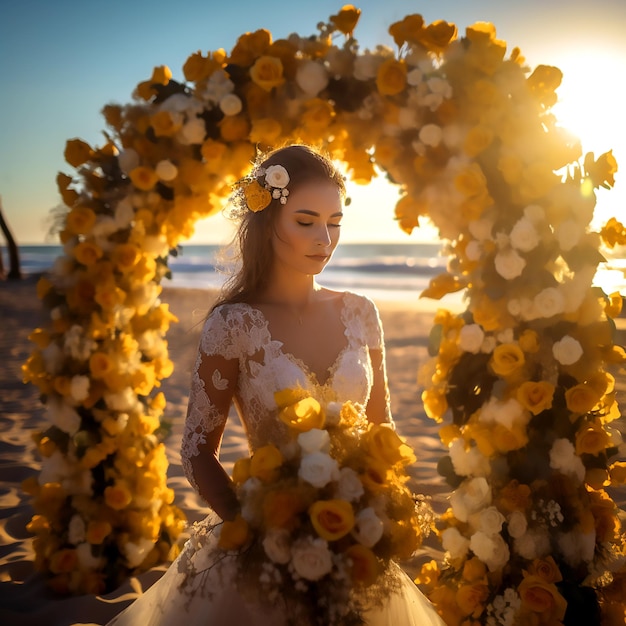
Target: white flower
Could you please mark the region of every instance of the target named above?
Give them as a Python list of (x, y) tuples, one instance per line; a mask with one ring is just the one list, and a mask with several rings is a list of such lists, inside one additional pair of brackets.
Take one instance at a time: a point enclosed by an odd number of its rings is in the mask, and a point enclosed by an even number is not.
[(593, 559), (596, 543), (596, 532), (587, 533), (583, 533), (572, 531), (567, 533), (563, 533), (558, 536), (558, 545), (567, 563), (573, 567), (577, 567), (582, 561), (589, 562)]
[(178, 137), (181, 143), (187, 145), (203, 143), (206, 137), (206, 126), (204, 120), (196, 117), (186, 122), (179, 132)]
[(435, 147), (441, 143), (443, 135), (442, 130), (440, 126), (435, 124), (427, 124), (421, 127), (418, 137), (420, 141), (424, 144), (428, 146)]
[(460, 126), (453, 124), (448, 124), (443, 129), (443, 136), (442, 138), (445, 146), (451, 149), (459, 149), (465, 138), (465, 133)]
[(538, 317), (543, 318), (549, 318), (561, 314), (564, 310), (565, 300), (560, 290), (555, 287), (549, 287), (544, 289), (535, 296), (533, 306)]
[(308, 580), (318, 580), (331, 571), (332, 567), (332, 554), (328, 547), (327, 542), (320, 538), (314, 539), (307, 538), (295, 543), (292, 548), (292, 565), (294, 570), (299, 576)]
[(483, 477), (476, 477), (463, 482), (458, 489), (453, 492), (450, 498), (451, 507), (456, 518), (463, 522), (467, 522), (470, 515), (490, 505), (492, 501), (492, 496), (491, 489), (487, 480)]
[(476, 240), (470, 240), (465, 249), (465, 255), (469, 261), (477, 261), (480, 259), (483, 249), (483, 248), (480, 242)]
[(514, 548), (515, 552), (524, 558), (530, 560), (548, 555), (551, 551), (550, 538), (547, 532), (541, 529), (529, 530), (521, 536), (515, 539), (514, 544)]
[(360, 511), (356, 516), (354, 529), (352, 533), (359, 543), (367, 547), (371, 548), (379, 541), (383, 534), (384, 528), (383, 522), (376, 514), (373, 508), (367, 507)]
[(353, 502), (359, 499), (364, 494), (364, 488), (357, 472), (348, 467), (345, 467), (340, 469), (337, 490), (337, 497), (346, 501)]
[(510, 536), (514, 538), (518, 538), (522, 536), (526, 533), (528, 526), (528, 522), (524, 513), (518, 510), (514, 510), (509, 516), (507, 520), (507, 529)]
[(381, 57), (373, 54), (369, 51), (366, 51), (361, 55), (356, 56), (354, 63), (354, 78), (360, 81), (366, 81), (376, 77), (377, 72), (379, 65), (385, 60)]
[(559, 438), (554, 441), (550, 453), (550, 467), (566, 475), (572, 475), (576, 477), (581, 481), (583, 480), (586, 472), (585, 467), (581, 459), (576, 454), (574, 445), (567, 438)]
[(286, 169), (280, 165), (272, 165), (267, 168), (265, 174), (265, 182), (271, 187), (280, 189), (284, 189), (288, 185), (290, 178)]
[(491, 336), (486, 336), (481, 346), (481, 353), (489, 354), (493, 352), (497, 344), (495, 337)]
[(260, 523), (262, 508), (262, 483), (257, 477), (251, 477), (244, 482), (239, 488), (238, 492), (239, 498), (242, 503), (241, 512), (242, 517), (249, 523), (254, 525)]
[(452, 87), (447, 80), (437, 76), (433, 76), (427, 80), (428, 87), (433, 94), (438, 94), (446, 98), (450, 98), (453, 92)]
[(525, 207), (524, 212), (524, 216), (532, 222), (537, 224), (545, 220), (545, 211), (542, 206), (536, 204), (532, 204)]
[(399, 127), (405, 130), (415, 128), (417, 123), (417, 117), (416, 112), (413, 108), (407, 107), (401, 107), (398, 112), (398, 123)]
[(139, 404), (137, 397), (132, 388), (127, 387), (117, 392), (106, 392), (103, 394), (103, 398), (107, 406), (110, 410), (126, 412), (132, 412), (135, 407)]
[(68, 541), (72, 544), (77, 545), (85, 540), (85, 534), (86, 526), (84, 521), (80, 515), (74, 514), (70, 520), (68, 527)]
[(327, 404), (326, 409), (326, 425), (333, 426), (338, 424), (340, 420), (340, 414), (343, 404), (339, 402), (334, 401)]
[(336, 460), (331, 457), (327, 454), (322, 452), (314, 452), (304, 456), (301, 461), (298, 476), (303, 480), (318, 488), (322, 488), (332, 481), (339, 480), (339, 468)]
[(455, 473), (460, 476), (486, 476), (490, 474), (491, 467), (489, 461), (479, 450), (476, 446), (466, 449), (465, 443), (462, 438), (458, 438), (450, 444), (449, 452)]
[(500, 400), (495, 397), (491, 397), (483, 406), (480, 411), (479, 420), (486, 423), (498, 423), (511, 430), (515, 423), (526, 423), (531, 419), (523, 407), (514, 397), (504, 401)]
[(210, 102), (218, 103), (225, 95), (234, 91), (234, 84), (230, 79), (228, 74), (223, 70), (214, 71), (209, 79), (207, 86), (203, 94), (204, 98)]
[(90, 381), (89, 377), (82, 375), (77, 375), (72, 377), (70, 384), (70, 395), (75, 402), (80, 403), (88, 397), (89, 393)]
[(469, 324), (462, 327), (459, 334), (459, 345), (462, 350), (475, 354), (479, 352), (485, 337), (485, 333), (479, 324)]
[(420, 84), (423, 80), (423, 72), (419, 68), (415, 68), (407, 73), (407, 83), (411, 86), (416, 86)]
[(524, 252), (532, 251), (539, 244), (539, 236), (532, 221), (527, 218), (521, 218), (514, 226), (509, 235), (511, 245), (515, 248)]
[(219, 102), (219, 106), (224, 115), (228, 116), (232, 116), (236, 115), (240, 113), (243, 107), (242, 101), (237, 95), (232, 93), (228, 93), (221, 98)]
[(119, 153), (117, 158), (118, 164), (121, 170), (126, 174), (140, 165), (140, 159), (138, 154), (135, 150), (131, 148), (127, 148)]
[(470, 548), (477, 557), (486, 564), (490, 571), (495, 571), (501, 567), (509, 560), (510, 554), (508, 546), (500, 534), (489, 535), (479, 530), (471, 536), (470, 543)]
[(116, 206), (114, 219), (118, 228), (121, 229), (126, 228), (132, 221), (134, 217), (135, 211), (131, 198), (125, 197)]
[(501, 532), (505, 517), (496, 507), (492, 505), (471, 516), (470, 523), (480, 531), (488, 535), (494, 535)]
[(571, 365), (577, 362), (583, 354), (583, 350), (581, 344), (574, 338), (566, 334), (562, 339), (554, 343), (552, 350), (554, 358), (562, 365)]
[(555, 228), (555, 235), (562, 251), (568, 251), (574, 248), (579, 242), (585, 231), (584, 225), (570, 219), (563, 222)]
[(286, 529), (278, 528), (269, 528), (263, 540), (263, 547), (266, 554), (274, 563), (285, 564), (289, 562), (291, 558), (290, 534)]
[(156, 166), (155, 171), (160, 180), (166, 181), (171, 181), (175, 179), (178, 174), (178, 169), (169, 159), (165, 159), (158, 162)]
[(329, 451), (330, 439), (328, 431), (321, 429), (312, 429), (310, 430), (299, 434), (297, 439), (300, 446), (305, 454), (321, 451)]
[(482, 242), (491, 239), (491, 235), (493, 227), (493, 221), (483, 218), (477, 220), (473, 220), (468, 223), (468, 227), (470, 232), (475, 239)]
[(470, 541), (460, 533), (457, 527), (449, 527), (444, 530), (441, 535), (441, 541), (444, 550), (449, 553), (452, 559), (463, 558), (467, 553), (470, 546)]
[(495, 257), (494, 262), (495, 268), (499, 275), (507, 280), (511, 280), (521, 275), (522, 272), (526, 265), (525, 259), (520, 256), (514, 249), (510, 248), (510, 249), (498, 252)]
[(94, 556), (92, 552), (92, 545), (86, 542), (84, 542), (79, 544), (76, 549), (76, 552), (80, 569), (85, 570), (95, 570), (102, 567), (103, 561), (102, 557)]
[(305, 94), (311, 97), (315, 97), (328, 86), (328, 75), (326, 70), (322, 64), (312, 60), (308, 60), (300, 63), (296, 72), (295, 81)]
[(147, 538), (140, 538), (135, 542), (122, 543), (121, 549), (126, 559), (128, 567), (132, 569), (140, 565), (154, 546), (153, 542)]
[(56, 427), (70, 435), (75, 435), (79, 430), (81, 422), (81, 416), (67, 402), (52, 395), (46, 405), (50, 420)]
[(42, 355), (46, 372), (50, 374), (58, 374), (62, 370), (64, 359), (63, 353), (59, 346), (55, 343), (51, 343), (42, 350)]

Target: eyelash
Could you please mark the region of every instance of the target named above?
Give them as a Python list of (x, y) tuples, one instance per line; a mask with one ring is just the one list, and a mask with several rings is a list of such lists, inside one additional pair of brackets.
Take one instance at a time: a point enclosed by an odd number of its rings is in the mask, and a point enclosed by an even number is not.
[[(308, 227), (313, 225), (313, 223), (305, 223), (298, 221), (297, 223), (300, 225), (304, 227)], [(328, 227), (333, 228), (340, 228), (341, 226), (341, 224), (328, 224)]]

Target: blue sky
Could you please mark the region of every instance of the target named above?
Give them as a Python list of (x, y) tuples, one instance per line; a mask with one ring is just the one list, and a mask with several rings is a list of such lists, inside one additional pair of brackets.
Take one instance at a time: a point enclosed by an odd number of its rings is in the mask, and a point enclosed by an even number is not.
[[(135, 84), (150, 77), (154, 65), (168, 64), (176, 78), (182, 78), (182, 65), (190, 53), (223, 47), (229, 51), (241, 33), (267, 27), (276, 39), (295, 31), (303, 36), (317, 32), (316, 24), (341, 9), (342, 1), (290, 2), (286, 0), (268, 0), (217, 2), (210, 0), (111, 0), (99, 4), (88, 0), (18, 0), (2, 3), (0, 10), (0, 74), (2, 78), (0, 128), (0, 188), (5, 212), (16, 238), (23, 243), (39, 243), (45, 240), (49, 210), (58, 203), (55, 181), (57, 171), (72, 172), (62, 159), (65, 140), (77, 136), (97, 145), (101, 144), (104, 124), (100, 111), (107, 102), (129, 103)], [(427, 22), (442, 18), (457, 24), (460, 31), (477, 20), (494, 22), (499, 38), (506, 40), (510, 49), (519, 46), (531, 67), (544, 63), (558, 66), (566, 75), (560, 91), (562, 121), (582, 138), (584, 147), (600, 153), (610, 148), (626, 169), (626, 125), (623, 121), (622, 81), (626, 75), (626, 4), (625, 0), (526, 0), (520, 3), (503, 0), (365, 0), (355, 3), (363, 12), (355, 34), (363, 48), (393, 43), (387, 31), (389, 25), (410, 13), (421, 13)], [(359, 211), (358, 226), (344, 228), (344, 239), (403, 241), (407, 239), (392, 221), (394, 192), (381, 183), (355, 191), (352, 211)], [(616, 189), (599, 198), (602, 211), (623, 213), (626, 196), (618, 173)], [(219, 217), (209, 224), (199, 224), (195, 241), (222, 241), (226, 235)]]

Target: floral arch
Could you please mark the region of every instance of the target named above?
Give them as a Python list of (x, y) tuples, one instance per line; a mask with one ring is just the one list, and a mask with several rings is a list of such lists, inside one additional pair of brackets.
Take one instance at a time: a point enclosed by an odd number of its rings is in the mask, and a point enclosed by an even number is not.
[(232, 50), (192, 54), (183, 66), (183, 81), (176, 81), (167, 67), (156, 67), (150, 79), (138, 85), (130, 105), (105, 105), (105, 144), (95, 148), (76, 138), (67, 142), (65, 156), (75, 173), (58, 175), (57, 183), (67, 210), (60, 236), (65, 252), (37, 290), (50, 314), (49, 324), (32, 332), (35, 348), (24, 368), (24, 380), (37, 385), (50, 412), (50, 427), (35, 437), (44, 467), (40, 477), (23, 485), (33, 498), (36, 561), (58, 591), (100, 592), (123, 577), (171, 557), (184, 521), (165, 482), (167, 462), (156, 432), (166, 399), (155, 388), (173, 371), (164, 336), (174, 317), (158, 298), (170, 251), (192, 234), (195, 221), (220, 210), (233, 182), (245, 174), (257, 150), (296, 140), (321, 146), (346, 165), (352, 180), (367, 184), (380, 168), (402, 191), (394, 212), (402, 230), (409, 233), (427, 218), (437, 227), (450, 258), (449, 268), (421, 295), (436, 298), (465, 288), (467, 308), (460, 316), (440, 310), (433, 326), (433, 359), (422, 369), (423, 400), (428, 416), (442, 423), (441, 438), (450, 450), (439, 465), (454, 494), (438, 530), (447, 559), (425, 565), (418, 580), (449, 623), (506, 623), (513, 614), (525, 623), (570, 623), (582, 606), (623, 620), (624, 538), (617, 507), (605, 489), (626, 480), (626, 464), (615, 460), (620, 440), (610, 422), (620, 417), (610, 368), (623, 363), (626, 355), (614, 342), (614, 318), (619, 314), (622, 298), (591, 286), (603, 245), (626, 244), (626, 228), (613, 218), (597, 233), (590, 228), (597, 186), (611, 187), (617, 166), (611, 154), (582, 156), (579, 144), (560, 129), (550, 110), (562, 75), (556, 67), (540, 66), (530, 72), (518, 48), (508, 52), (491, 24), (477, 23), (460, 36), (455, 25), (441, 21), (426, 25), (420, 15), (409, 15), (389, 27), (397, 48), (361, 49), (353, 34), (361, 11), (346, 5), (312, 36), (274, 40), (266, 29), (242, 35)]

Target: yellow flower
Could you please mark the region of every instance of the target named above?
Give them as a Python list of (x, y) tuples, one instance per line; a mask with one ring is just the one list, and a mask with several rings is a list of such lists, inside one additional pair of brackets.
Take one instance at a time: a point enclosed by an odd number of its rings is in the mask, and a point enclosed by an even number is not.
[(448, 405), (445, 392), (434, 389), (427, 389), (422, 392), (421, 398), (424, 406), (424, 409), (429, 418), (433, 419), (439, 423), (443, 421), (443, 416), (448, 409)]
[(215, 174), (220, 173), (223, 169), (223, 162), (228, 150), (227, 146), (222, 142), (209, 138), (203, 142), (201, 149), (201, 153), (204, 159), (208, 171)]
[(65, 160), (71, 165), (76, 168), (85, 163), (94, 155), (94, 152), (90, 145), (79, 139), (72, 139), (67, 141), (64, 153)]
[(487, 180), (482, 170), (478, 164), (472, 162), (463, 169), (454, 179), (454, 185), (456, 189), (466, 197), (470, 197), (479, 196), (484, 193), (487, 188)]
[(489, 594), (489, 585), (482, 583), (474, 583), (461, 585), (456, 592), (456, 601), (464, 615), (470, 615), (476, 619), (483, 613)]
[(372, 458), (368, 458), (368, 463), (364, 471), (360, 474), (360, 478), (364, 486), (374, 493), (383, 491), (389, 487), (389, 483), (393, 476), (393, 472), (389, 468), (388, 464)]
[(34, 534), (45, 532), (50, 530), (50, 524), (47, 518), (42, 515), (36, 514), (32, 516), (32, 517), (30, 522), (26, 525), (26, 529), (29, 533)]
[(96, 351), (90, 356), (89, 363), (90, 371), (93, 377), (97, 379), (101, 379), (107, 376), (113, 369), (113, 361), (108, 354), (100, 351)]
[(609, 472), (611, 483), (614, 485), (619, 485), (626, 484), (626, 462), (616, 461), (609, 466)]
[(524, 354), (518, 344), (510, 343), (508, 344), (500, 344), (494, 350), (490, 362), (491, 368), (496, 375), (506, 378), (518, 372), (525, 362)]
[(251, 535), (248, 523), (239, 513), (234, 520), (223, 522), (218, 542), (218, 546), (224, 550), (235, 550), (244, 545), (249, 539)]
[(494, 134), (492, 130), (483, 126), (475, 126), (469, 130), (464, 141), (463, 149), (469, 156), (474, 157), (482, 152), (493, 142)]
[(65, 225), (68, 231), (77, 235), (85, 235), (90, 233), (96, 221), (96, 216), (94, 212), (90, 207), (80, 206), (71, 209), (67, 216)]
[(400, 47), (406, 42), (415, 43), (419, 43), (424, 27), (424, 21), (421, 15), (417, 14), (412, 14), (404, 17), (403, 20), (391, 24), (388, 30), (392, 36), (397, 46)]
[(115, 264), (116, 268), (123, 273), (129, 272), (139, 260), (141, 256), (141, 252), (139, 248), (133, 244), (129, 243), (123, 243), (125, 244), (120, 244), (115, 247), (111, 255), (112, 260)]
[(200, 51), (190, 55), (183, 66), (183, 72), (186, 80), (193, 82), (197, 82), (209, 77), (215, 71), (221, 68), (224, 63), (226, 57), (226, 53), (222, 48), (212, 53), (208, 53), (205, 58)]
[(54, 574), (59, 574), (72, 572), (78, 565), (78, 558), (76, 550), (70, 549), (62, 549), (53, 553), (50, 558), (49, 569)]
[(528, 444), (528, 435), (526, 429), (522, 424), (514, 423), (510, 429), (500, 424), (496, 424), (491, 431), (492, 440), (495, 447), (500, 453), (505, 453), (522, 448)]
[(351, 35), (361, 15), (361, 10), (351, 5), (345, 5), (340, 9), (339, 13), (330, 17), (330, 21), (335, 27), (339, 31), (346, 35)]
[(86, 533), (86, 541), (91, 544), (98, 545), (102, 544), (104, 540), (112, 531), (112, 526), (107, 520), (92, 520), (87, 524)]
[(398, 94), (403, 91), (406, 85), (407, 75), (406, 63), (401, 60), (397, 60), (393, 58), (389, 58), (382, 62), (377, 71), (376, 82), (377, 87), (380, 94), (390, 96)]
[(263, 503), (263, 515), (264, 523), (267, 527), (290, 528), (294, 526), (297, 522), (296, 515), (306, 509), (306, 504), (303, 498), (303, 494), (296, 488), (273, 490), (267, 494)]
[(528, 573), (538, 576), (547, 583), (557, 583), (563, 580), (559, 567), (551, 556), (548, 556), (543, 558), (538, 558), (533, 561), (528, 569)]
[(576, 450), (576, 454), (580, 455), (585, 454), (598, 455), (611, 445), (611, 439), (609, 435), (601, 424), (593, 422), (583, 425), (576, 434), (575, 446)]
[(220, 135), (223, 140), (227, 142), (234, 142), (247, 140), (250, 129), (249, 123), (247, 119), (243, 114), (237, 115), (225, 116), (219, 123)]
[(416, 458), (411, 447), (404, 441), (397, 434), (389, 425), (383, 424), (370, 424), (368, 430), (363, 437), (363, 444), (368, 454), (374, 458), (391, 466), (398, 464), (406, 465), (415, 462)]
[(504, 487), (499, 491), (497, 506), (504, 512), (523, 511), (528, 508), (531, 500), (531, 489), (529, 485), (521, 483), (517, 480), (512, 480)]
[(270, 146), (275, 144), (281, 135), (282, 133), (282, 126), (278, 120), (271, 118), (259, 118), (253, 120), (249, 136), (250, 142), (262, 144)]
[(114, 485), (106, 487), (104, 491), (104, 499), (106, 504), (111, 508), (115, 510), (121, 510), (129, 506), (133, 499), (132, 493), (125, 481), (119, 480)]
[(78, 262), (86, 266), (94, 265), (103, 255), (103, 251), (99, 246), (92, 242), (86, 241), (79, 242), (74, 248), (73, 251), (74, 256)]
[(381, 570), (380, 565), (376, 556), (369, 548), (360, 544), (354, 544), (347, 549), (344, 554), (350, 561), (349, 572), (353, 582), (358, 585), (369, 586), (374, 583), (377, 579)]
[(151, 125), (154, 131), (154, 134), (158, 137), (171, 137), (177, 133), (182, 127), (182, 115), (180, 119), (175, 119), (170, 112), (166, 110), (161, 110), (152, 115), (150, 119)]
[(441, 53), (446, 49), (450, 42), (457, 38), (457, 28), (455, 24), (447, 22), (443, 20), (437, 20), (420, 31), (419, 40), (430, 52)]
[(244, 67), (251, 65), (255, 59), (264, 54), (268, 49), (272, 42), (272, 37), (270, 32), (265, 29), (259, 29), (253, 33), (248, 32), (239, 37), (228, 59), (228, 62), (237, 65)]
[(420, 297), (421, 298), (441, 299), (445, 295), (459, 291), (466, 287), (466, 283), (459, 278), (448, 273), (443, 273), (431, 279), (427, 288), (421, 292)]
[(597, 405), (601, 398), (601, 395), (596, 388), (587, 383), (581, 383), (568, 389), (565, 393), (566, 404), (568, 409), (573, 413), (580, 414), (584, 414), (589, 412)]
[(464, 580), (471, 583), (481, 581), (483, 580), (487, 573), (487, 569), (485, 564), (481, 560), (476, 557), (472, 557), (471, 559), (466, 560), (463, 567), (462, 576)]
[(307, 397), (296, 402), (281, 409), (279, 413), (279, 418), (289, 427), (299, 432), (306, 432), (315, 428), (320, 429), (324, 427), (325, 419), (324, 411), (318, 401), (311, 397)]
[(330, 500), (319, 500), (312, 504), (309, 510), (309, 515), (312, 523), (318, 535), (322, 538), (328, 541), (335, 541), (345, 536), (351, 531), (355, 524), (354, 512), (351, 504), (345, 500), (335, 499)]
[(139, 166), (129, 171), (129, 177), (136, 188), (143, 191), (150, 191), (159, 182), (159, 178), (155, 171), (151, 168), (146, 166)]
[(250, 77), (255, 83), (268, 92), (284, 83), (283, 68), (282, 61), (276, 57), (264, 55), (258, 58), (250, 69)]
[(274, 445), (270, 444), (256, 450), (251, 458), (249, 471), (251, 476), (258, 478), (266, 482), (272, 482), (278, 476), (278, 471), (284, 460), (282, 454)]
[(241, 484), (247, 480), (251, 475), (251, 459), (247, 457), (239, 459), (234, 463), (232, 473), (232, 479), (235, 484)]
[(551, 408), (554, 394), (554, 386), (550, 383), (546, 381), (526, 381), (518, 388), (516, 396), (518, 401), (526, 410), (530, 411), (533, 415), (537, 415), (543, 411)]
[(537, 353), (540, 347), (539, 338), (537, 332), (527, 329), (520, 336), (518, 342), (522, 350), (527, 353)]
[(304, 109), (301, 114), (301, 123), (310, 133), (321, 133), (326, 130), (331, 123), (335, 114), (332, 104), (326, 100), (321, 98), (314, 98), (305, 102)]
[(522, 607), (541, 615), (541, 619), (543, 623), (554, 623), (564, 618), (567, 602), (559, 592), (555, 584), (546, 582), (539, 576), (530, 574), (524, 577), (518, 588), (518, 592), (522, 603)]
[(254, 212), (261, 211), (271, 204), (272, 198), (271, 192), (260, 185), (257, 180), (254, 180), (245, 186), (244, 193), (248, 209)]

